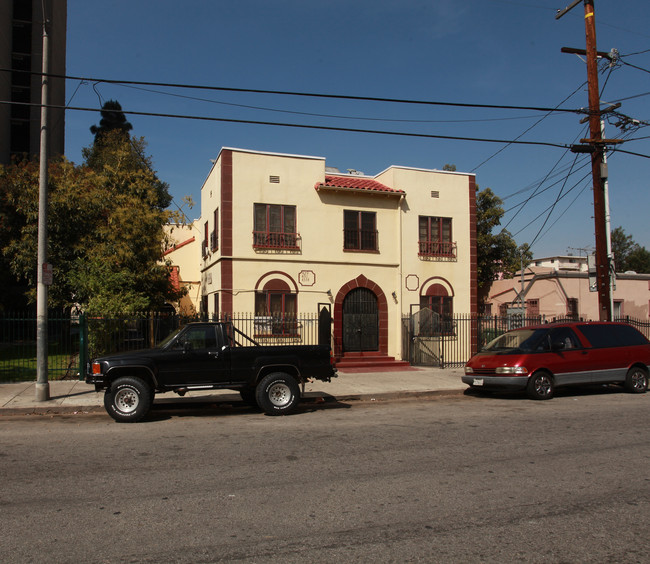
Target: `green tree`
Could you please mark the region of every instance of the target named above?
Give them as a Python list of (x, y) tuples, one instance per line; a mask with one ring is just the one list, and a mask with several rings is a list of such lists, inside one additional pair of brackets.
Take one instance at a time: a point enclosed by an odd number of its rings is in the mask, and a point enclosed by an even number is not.
[(523, 267), (527, 266), (532, 259), (532, 253), (527, 244), (518, 246), (510, 233), (504, 229), (495, 234), (494, 232), (501, 222), (504, 212), (501, 199), (493, 193), (489, 187), (477, 193), (477, 269), (479, 296), (484, 297), (497, 274), (502, 272), (505, 276), (510, 277), (521, 268), (523, 254)]
[(107, 100), (100, 111), (101, 117), (99, 126), (94, 125), (90, 127), (90, 131), (95, 137), (96, 143), (106, 133), (110, 131), (119, 131), (128, 136), (132, 128), (132, 124), (128, 122), (120, 104), (115, 100)]
[(627, 257), (627, 270), (633, 271), (637, 273), (641, 273), (646, 274), (650, 273), (650, 252), (645, 247), (637, 246)]
[(617, 272), (633, 271), (639, 273), (650, 273), (650, 252), (635, 242), (632, 236), (626, 234), (623, 228), (620, 226), (611, 231), (611, 245)]
[[(64, 159), (50, 162), (49, 169), (48, 257), (54, 268), (54, 283), (49, 292), (50, 306), (67, 307), (78, 303), (90, 314), (128, 313), (153, 309), (180, 297), (170, 284), (168, 266), (160, 261), (164, 244), (163, 228), (169, 216), (165, 208), (171, 199), (166, 185), (157, 178), (145, 153), (146, 145), (142, 139), (132, 139), (118, 131), (108, 131), (91, 149), (93, 167), (86, 163), (78, 167)], [(31, 286), (35, 287), (38, 205), (38, 162), (10, 166), (2, 180), (22, 226), (3, 251), (9, 259), (12, 272)]]

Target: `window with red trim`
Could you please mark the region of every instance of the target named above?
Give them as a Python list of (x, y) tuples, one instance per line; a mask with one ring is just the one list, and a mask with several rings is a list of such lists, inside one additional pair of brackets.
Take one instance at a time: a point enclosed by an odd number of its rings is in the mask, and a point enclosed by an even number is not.
[(428, 326), (426, 332), (431, 335), (449, 334), (453, 334), (454, 330), (453, 323), (453, 298), (442, 284), (432, 284), (427, 290), (426, 294), (420, 296), (420, 308), (429, 310), (433, 313), (427, 323)]
[(368, 212), (344, 210), (344, 250), (374, 251), (378, 251), (378, 234), (376, 226), (376, 212)]
[(452, 218), (437, 217), (419, 216), (419, 238), (418, 243), (420, 256), (448, 257), (452, 258), (456, 258), (456, 244), (452, 240)]
[(282, 249), (298, 249), (298, 238), (296, 216), (296, 207), (287, 205), (261, 204), (254, 204), (254, 220), (253, 247), (259, 248)]
[(289, 286), (285, 281), (278, 279), (272, 279), (265, 284), (263, 288), (255, 292), (255, 326), (254, 331), (257, 336), (270, 335), (276, 336), (281, 335), (288, 336), (297, 334), (297, 293), (292, 293)]

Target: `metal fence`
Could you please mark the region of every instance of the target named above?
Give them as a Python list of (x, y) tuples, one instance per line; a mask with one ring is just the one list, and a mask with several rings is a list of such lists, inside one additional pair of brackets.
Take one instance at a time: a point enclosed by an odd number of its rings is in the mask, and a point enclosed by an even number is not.
[[(402, 357), (414, 365), (434, 366), (443, 368), (448, 367), (462, 367), (472, 355), (492, 340), (509, 330), (519, 327), (565, 321), (590, 321), (585, 319), (551, 317), (542, 315), (527, 317), (519, 315), (502, 316), (456, 315), (432, 324), (418, 312), (418, 314), (402, 317)], [(650, 339), (650, 322), (627, 317), (615, 319), (632, 325)]]
[[(187, 317), (163, 312), (126, 316), (93, 317), (84, 315), (73, 316), (49, 313), (48, 318), (48, 376), (50, 380), (83, 378), (83, 365), (91, 358), (107, 354), (154, 347), (175, 330), (190, 322), (199, 321), (227, 321), (260, 344), (267, 345), (298, 344), (318, 344), (318, 314), (304, 314), (297, 316), (257, 316), (250, 314)], [(33, 312), (25, 313), (0, 314), (0, 382), (36, 380), (36, 317)]]
[[(67, 316), (49, 313), (48, 318), (48, 377), (53, 380), (82, 377), (84, 363), (95, 356), (156, 346), (174, 330), (192, 321), (230, 321), (239, 330), (264, 345), (301, 344), (318, 344), (318, 317), (317, 313), (294, 316), (256, 316), (252, 314), (241, 314), (206, 317), (185, 317), (167, 313), (153, 313), (124, 317), (111, 317)], [(415, 316), (405, 316), (402, 321), (402, 358), (414, 364), (443, 367), (462, 367), (472, 354), (506, 331), (520, 326), (561, 321), (565, 319), (544, 317), (456, 315), (435, 325), (422, 322)], [(0, 313), (0, 382), (36, 380), (36, 316), (32, 313)], [(629, 323), (650, 339), (650, 322), (626, 317), (616, 320)]]
[[(32, 313), (13, 313), (0, 315), (0, 381), (27, 381), (36, 379), (36, 316)], [(48, 318), (48, 367), (50, 379), (62, 379), (78, 373), (78, 362), (80, 338), (79, 321), (67, 316), (54, 315), (50, 314)]]

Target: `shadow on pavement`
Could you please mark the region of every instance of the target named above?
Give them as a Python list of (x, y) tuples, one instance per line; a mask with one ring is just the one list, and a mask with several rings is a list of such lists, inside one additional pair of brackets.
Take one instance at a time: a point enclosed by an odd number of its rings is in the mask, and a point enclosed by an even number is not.
[[(181, 400), (176, 402), (170, 401), (162, 403), (154, 403), (149, 413), (140, 423), (154, 422), (183, 417), (218, 417), (244, 415), (256, 415), (262, 417), (272, 417), (266, 415), (256, 406), (252, 406), (242, 401), (193, 401)], [(308, 398), (302, 401), (294, 413), (278, 417), (291, 417), (303, 413), (314, 412), (329, 409), (350, 409), (350, 405), (337, 400), (332, 396), (325, 398)]]

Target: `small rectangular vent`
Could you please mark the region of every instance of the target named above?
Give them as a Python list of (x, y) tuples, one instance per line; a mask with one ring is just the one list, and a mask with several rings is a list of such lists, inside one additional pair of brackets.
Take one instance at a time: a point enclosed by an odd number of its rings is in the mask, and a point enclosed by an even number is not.
[(279, 184), (280, 182), (280, 177), (271, 175), (269, 178), (269, 182)]
[(434, 198), (439, 198), (439, 191), (431, 191), (431, 197)]

